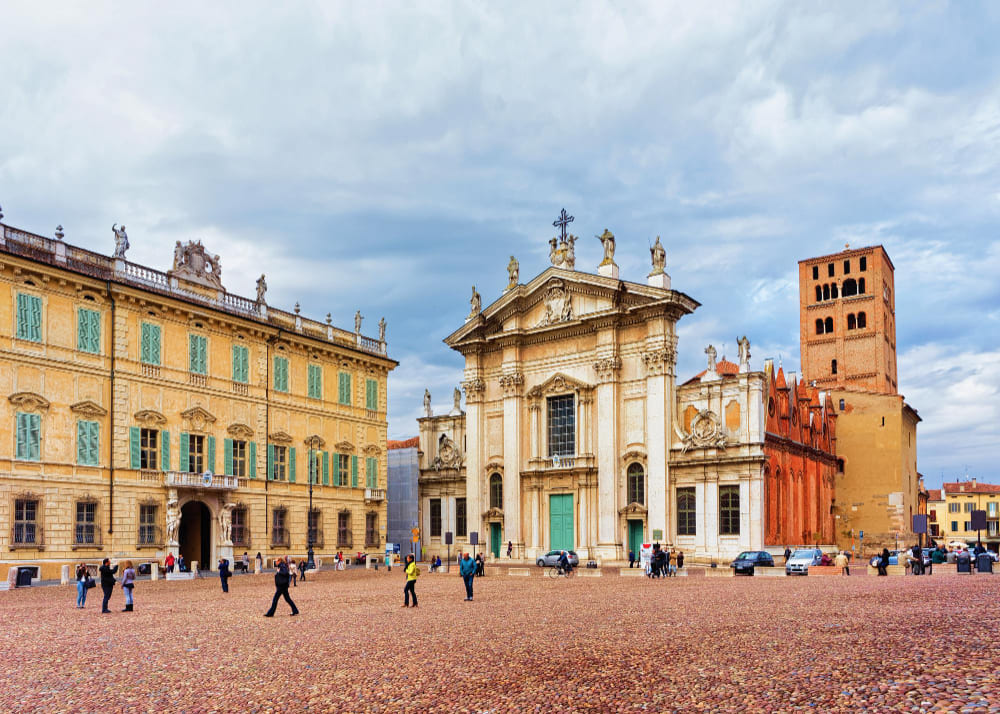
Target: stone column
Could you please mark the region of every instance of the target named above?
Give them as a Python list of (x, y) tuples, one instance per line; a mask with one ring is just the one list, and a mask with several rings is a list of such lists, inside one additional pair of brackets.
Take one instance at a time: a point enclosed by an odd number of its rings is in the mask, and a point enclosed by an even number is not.
[(484, 409), (485, 385), (479, 377), (478, 370), (469, 370), (466, 374), (467, 379), (463, 384), (466, 397), (466, 487), (468, 532), (477, 531), (480, 535), (480, 542), (484, 541), (482, 501), (484, 470), (485, 465), (484, 442), (486, 438), (484, 426)]
[[(618, 540), (617, 488), (619, 471), (618, 402), (617, 376), (622, 362), (616, 355), (599, 358), (594, 366), (598, 379), (596, 390), (596, 421), (600, 426), (597, 437), (596, 461), (598, 481), (597, 494), (598, 532), (597, 555), (609, 560), (616, 557)], [(581, 395), (581, 400), (589, 400), (589, 395)]]
[(718, 480), (714, 480), (704, 483), (704, 512), (705, 530), (704, 547), (709, 555), (716, 557), (719, 548), (718, 495)]
[(751, 474), (748, 486), (749, 498), (749, 527), (750, 533), (749, 548), (753, 550), (762, 550), (764, 546), (764, 491), (762, 478), (759, 469), (757, 474)]
[(530, 459), (534, 460), (539, 458), (540, 454), (539, 437), (540, 404), (538, 401), (532, 400), (528, 407), (529, 411), (529, 430), (530, 452)]
[(524, 547), (521, 532), (521, 499), (520, 476), (522, 461), (521, 445), (522, 441), (522, 394), (524, 381), (523, 373), (515, 371), (508, 371), (500, 377), (500, 386), (504, 396), (503, 403), (504, 414), (503, 423), (504, 474), (503, 481), (503, 496), (505, 540), (513, 542), (516, 549)]
[(648, 505), (648, 524), (651, 539), (653, 530), (662, 530), (664, 542), (670, 539), (668, 511), (669, 481), (669, 448), (672, 440), (673, 394), (673, 373), (675, 354), (673, 347), (661, 344), (647, 351), (642, 356), (646, 373), (646, 444), (648, 452)]
[(531, 523), (530, 527), (531, 535), (531, 551), (527, 553), (527, 558), (536, 558), (541, 552), (541, 532), (540, 528), (541, 506), (541, 488), (533, 485), (530, 489), (531, 515)]

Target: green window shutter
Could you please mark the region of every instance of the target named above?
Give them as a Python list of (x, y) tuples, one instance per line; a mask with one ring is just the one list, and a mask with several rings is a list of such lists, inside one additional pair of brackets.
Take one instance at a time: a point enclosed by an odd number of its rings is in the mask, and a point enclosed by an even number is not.
[(216, 438), (213, 436), (208, 436), (207, 440), (208, 444), (207, 449), (207, 468), (206, 470), (212, 473), (216, 473)]
[(153, 365), (160, 365), (161, 361), (161, 331), (160, 326), (148, 323), (142, 323), (140, 359), (143, 363)]
[(318, 365), (309, 364), (308, 367), (308, 396), (312, 398), (322, 399), (322, 368)]
[(27, 418), (29, 415), (21, 413), (16, 413), (16, 458), (21, 459), (27, 458), (28, 423)]
[(90, 436), (88, 447), (88, 463), (93, 466), (97, 466), (99, 462), (100, 432), (100, 424), (97, 422), (90, 422), (89, 428)]
[(99, 352), (100, 331), (99, 313), (95, 311), (84, 308), (78, 308), (78, 339), (77, 350), (91, 353), (95, 353)]
[(289, 392), (288, 379), (288, 359), (281, 357), (274, 357), (274, 382), (273, 386), (276, 391)]
[(160, 365), (161, 363), (161, 328), (157, 325), (152, 325), (152, 359), (151, 364)]
[(366, 460), (366, 488), (377, 488), (377, 459), (373, 457), (368, 457)]
[(224, 475), (233, 475), (233, 440), (225, 437), (224, 442)]
[(197, 337), (194, 335), (189, 335), (189, 372), (197, 372), (197, 360), (198, 356)]
[(198, 374), (207, 374), (207, 338), (199, 335), (189, 335), (189, 371)]
[(183, 432), (180, 434), (179, 461), (178, 471), (183, 472), (188, 472), (190, 468), (189, 459), (189, 434)]
[(351, 405), (351, 375), (343, 372), (339, 374), (339, 403), (345, 405)]
[(295, 483), (296, 479), (296, 451), (295, 447), (289, 447), (288, 452), (288, 481), (291, 483)]
[(340, 454), (334, 452), (332, 455), (333, 465), (332, 473), (333, 483), (334, 486), (341, 486), (340, 467)]
[(356, 455), (351, 455), (351, 488), (357, 488), (358, 484), (358, 459)]
[(323, 465), (323, 485), (329, 485), (329, 452), (324, 451), (322, 455)]
[(248, 367), (249, 363), (248, 354), (248, 348), (238, 345), (234, 345), (232, 356), (232, 379), (237, 382), (244, 383), (248, 383)]
[(167, 430), (160, 431), (161, 447), (161, 470), (166, 471), (170, 471), (170, 435)]
[(28, 458), (32, 460), (40, 460), (40, 415), (34, 414), (28, 414), (28, 450), (29, 448)]
[(273, 445), (269, 443), (267, 446), (267, 471), (266, 476), (267, 480), (274, 480), (274, 449)]
[(241, 378), (241, 364), (240, 347), (235, 345), (232, 347), (232, 380), (235, 382), (239, 382), (243, 381)]
[(150, 338), (150, 326), (146, 323), (141, 323), (140, 328), (140, 362), (146, 364), (150, 362), (149, 346)]
[(378, 408), (378, 381), (370, 379), (366, 381), (366, 408), (375, 412)]
[(89, 436), (89, 431), (87, 427), (87, 423), (83, 421), (77, 421), (77, 464), (86, 464), (87, 459)]
[(41, 341), (42, 305), (41, 298), (32, 296), (29, 302), (30, 312), (30, 339), (37, 342)]
[(16, 334), (17, 338), (37, 342), (41, 341), (42, 302), (40, 297), (18, 293), (17, 298), (17, 313), (18, 321)]
[(137, 470), (140, 468), (140, 427), (130, 427), (129, 430), (130, 454), (130, 468)]
[(256, 478), (256, 443), (252, 441), (249, 444), (249, 478), (254, 479)]
[(16, 335), (17, 339), (27, 339), (28, 329), (28, 322), (27, 295), (17, 294), (16, 307), (17, 316)]

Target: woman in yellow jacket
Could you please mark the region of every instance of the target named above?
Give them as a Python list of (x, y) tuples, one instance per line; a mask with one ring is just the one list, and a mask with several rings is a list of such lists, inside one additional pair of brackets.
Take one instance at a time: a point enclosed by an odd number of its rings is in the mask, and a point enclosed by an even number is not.
[(404, 570), (406, 578), (406, 584), (404, 588), (404, 603), (403, 607), (409, 607), (410, 596), (412, 593), (413, 603), (412, 607), (417, 608), (417, 596), (415, 590), (415, 584), (419, 573), (419, 569), (412, 554), (406, 555), (406, 565)]

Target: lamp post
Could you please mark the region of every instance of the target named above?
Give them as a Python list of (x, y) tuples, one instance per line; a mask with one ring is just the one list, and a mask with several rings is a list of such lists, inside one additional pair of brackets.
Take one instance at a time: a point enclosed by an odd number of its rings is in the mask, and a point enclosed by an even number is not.
[(309, 488), (309, 502), (307, 518), (307, 570), (315, 570), (314, 549), (314, 526), (312, 525), (313, 513), (313, 483), (315, 479), (314, 471), (315, 465), (313, 450), (314, 448), (314, 439), (309, 439), (309, 466), (308, 470)]

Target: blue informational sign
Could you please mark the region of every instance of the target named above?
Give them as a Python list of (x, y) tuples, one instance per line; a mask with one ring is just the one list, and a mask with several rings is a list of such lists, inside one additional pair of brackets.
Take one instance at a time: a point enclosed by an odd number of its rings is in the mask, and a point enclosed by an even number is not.
[(393, 543), (393, 554), (399, 555), (400, 551), (400, 545), (399, 543), (395, 543), (394, 545)]
[(863, 539), (864, 533), (863, 529), (862, 531), (861, 529), (859, 532), (859, 538), (862, 539)]

